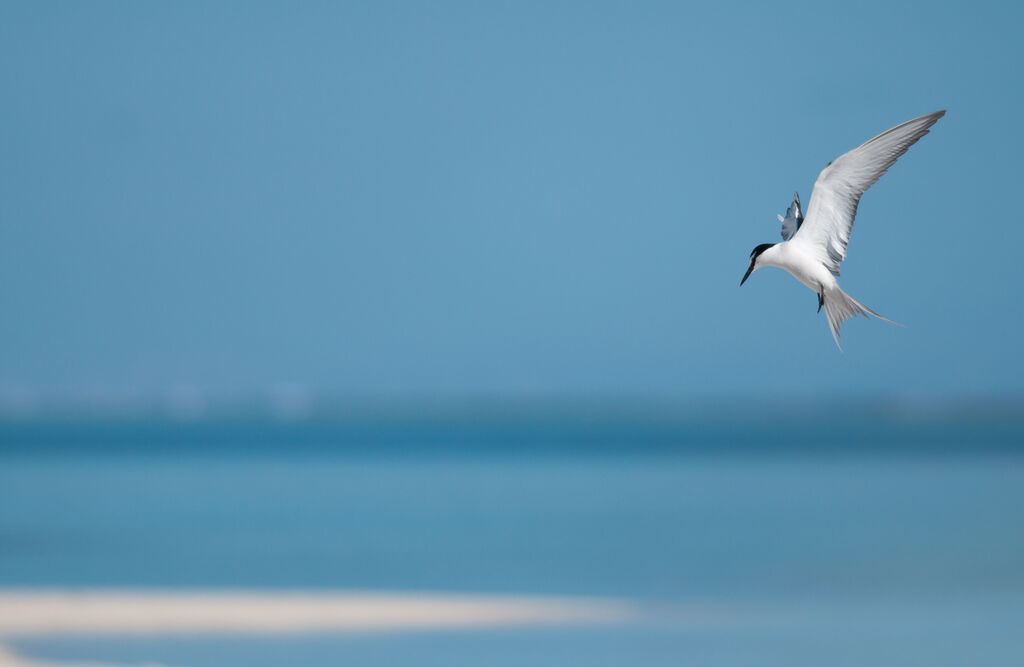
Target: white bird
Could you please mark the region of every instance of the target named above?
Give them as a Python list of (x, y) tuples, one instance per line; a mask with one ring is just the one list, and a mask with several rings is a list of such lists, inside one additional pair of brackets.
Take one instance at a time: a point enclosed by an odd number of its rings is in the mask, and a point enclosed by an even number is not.
[(873, 316), (896, 325), (846, 294), (838, 285), (839, 267), (846, 255), (846, 250), (860, 198), (889, 168), (945, 114), (944, 110), (915, 118), (889, 129), (829, 163), (820, 173), (815, 183), (805, 219), (796, 192), (785, 218), (778, 216), (782, 224), (783, 243), (758, 245), (751, 253), (749, 267), (740, 283), (744, 283), (753, 271), (765, 266), (775, 266), (785, 270), (818, 294), (818, 312), (824, 306), (830, 330), (839, 349), (840, 325), (854, 315)]

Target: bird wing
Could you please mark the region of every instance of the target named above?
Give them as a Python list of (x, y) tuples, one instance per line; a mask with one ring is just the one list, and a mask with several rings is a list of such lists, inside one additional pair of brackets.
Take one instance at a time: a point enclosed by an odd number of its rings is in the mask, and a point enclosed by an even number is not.
[(782, 224), (781, 234), (784, 241), (788, 240), (798, 231), (804, 220), (798, 193), (794, 193), (792, 202), (786, 212), (785, 218), (781, 215), (776, 215)]
[(820, 173), (815, 183), (807, 212), (806, 222), (800, 226), (793, 239), (818, 258), (834, 276), (839, 276), (839, 267), (844, 258), (860, 198), (889, 168), (945, 114), (944, 110), (915, 118), (889, 129), (829, 163)]

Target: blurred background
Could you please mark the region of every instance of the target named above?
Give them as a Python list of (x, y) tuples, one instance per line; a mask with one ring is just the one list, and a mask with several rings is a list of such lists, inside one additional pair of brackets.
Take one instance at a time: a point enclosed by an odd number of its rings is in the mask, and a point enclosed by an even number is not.
[[(608, 627), (264, 637), (51, 637), (7, 643), (40, 659), (204, 665), (336, 664), (873, 664), (1021, 664), (1024, 645), (1024, 370), (1019, 345), (1024, 306), (1017, 289), (1024, 228), (1012, 198), (1019, 186), (1021, 9), (1009, 3), (383, 3), (0, 2), (0, 589), (343, 590), (528, 594), (612, 598), (643, 607), (643, 619)], [(796, 189), (806, 203), (825, 163), (893, 125), (940, 108), (949, 113), (863, 197), (841, 281), (847, 292), (907, 328), (851, 320), (838, 353), (812, 293), (781, 271), (760, 271), (739, 288), (753, 246), (780, 240), (778, 220)]]

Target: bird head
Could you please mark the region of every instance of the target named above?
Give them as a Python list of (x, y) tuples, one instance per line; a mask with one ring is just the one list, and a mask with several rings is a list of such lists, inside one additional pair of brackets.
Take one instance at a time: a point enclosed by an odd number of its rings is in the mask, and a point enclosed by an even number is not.
[(761, 255), (768, 249), (776, 245), (771, 243), (767, 243), (765, 244), (760, 244), (753, 249), (750, 255), (750, 264), (740, 283), (742, 286), (753, 271), (760, 267), (758, 261)]

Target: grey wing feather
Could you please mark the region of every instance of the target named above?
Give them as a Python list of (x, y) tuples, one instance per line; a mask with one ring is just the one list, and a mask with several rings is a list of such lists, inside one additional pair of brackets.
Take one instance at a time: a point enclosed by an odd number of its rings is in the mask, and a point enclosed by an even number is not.
[(793, 240), (801, 244), (824, 264), (834, 276), (838, 276), (840, 263), (844, 260), (847, 246), (861, 196), (872, 185), (917, 141), (944, 115), (946, 111), (938, 111), (908, 121), (892, 128), (839, 157), (824, 168), (817, 178), (808, 208), (806, 224), (801, 225)]
[(782, 225), (781, 235), (784, 241), (788, 240), (798, 231), (804, 220), (798, 193), (794, 192), (793, 200), (786, 212), (785, 218), (781, 215), (777, 216)]

